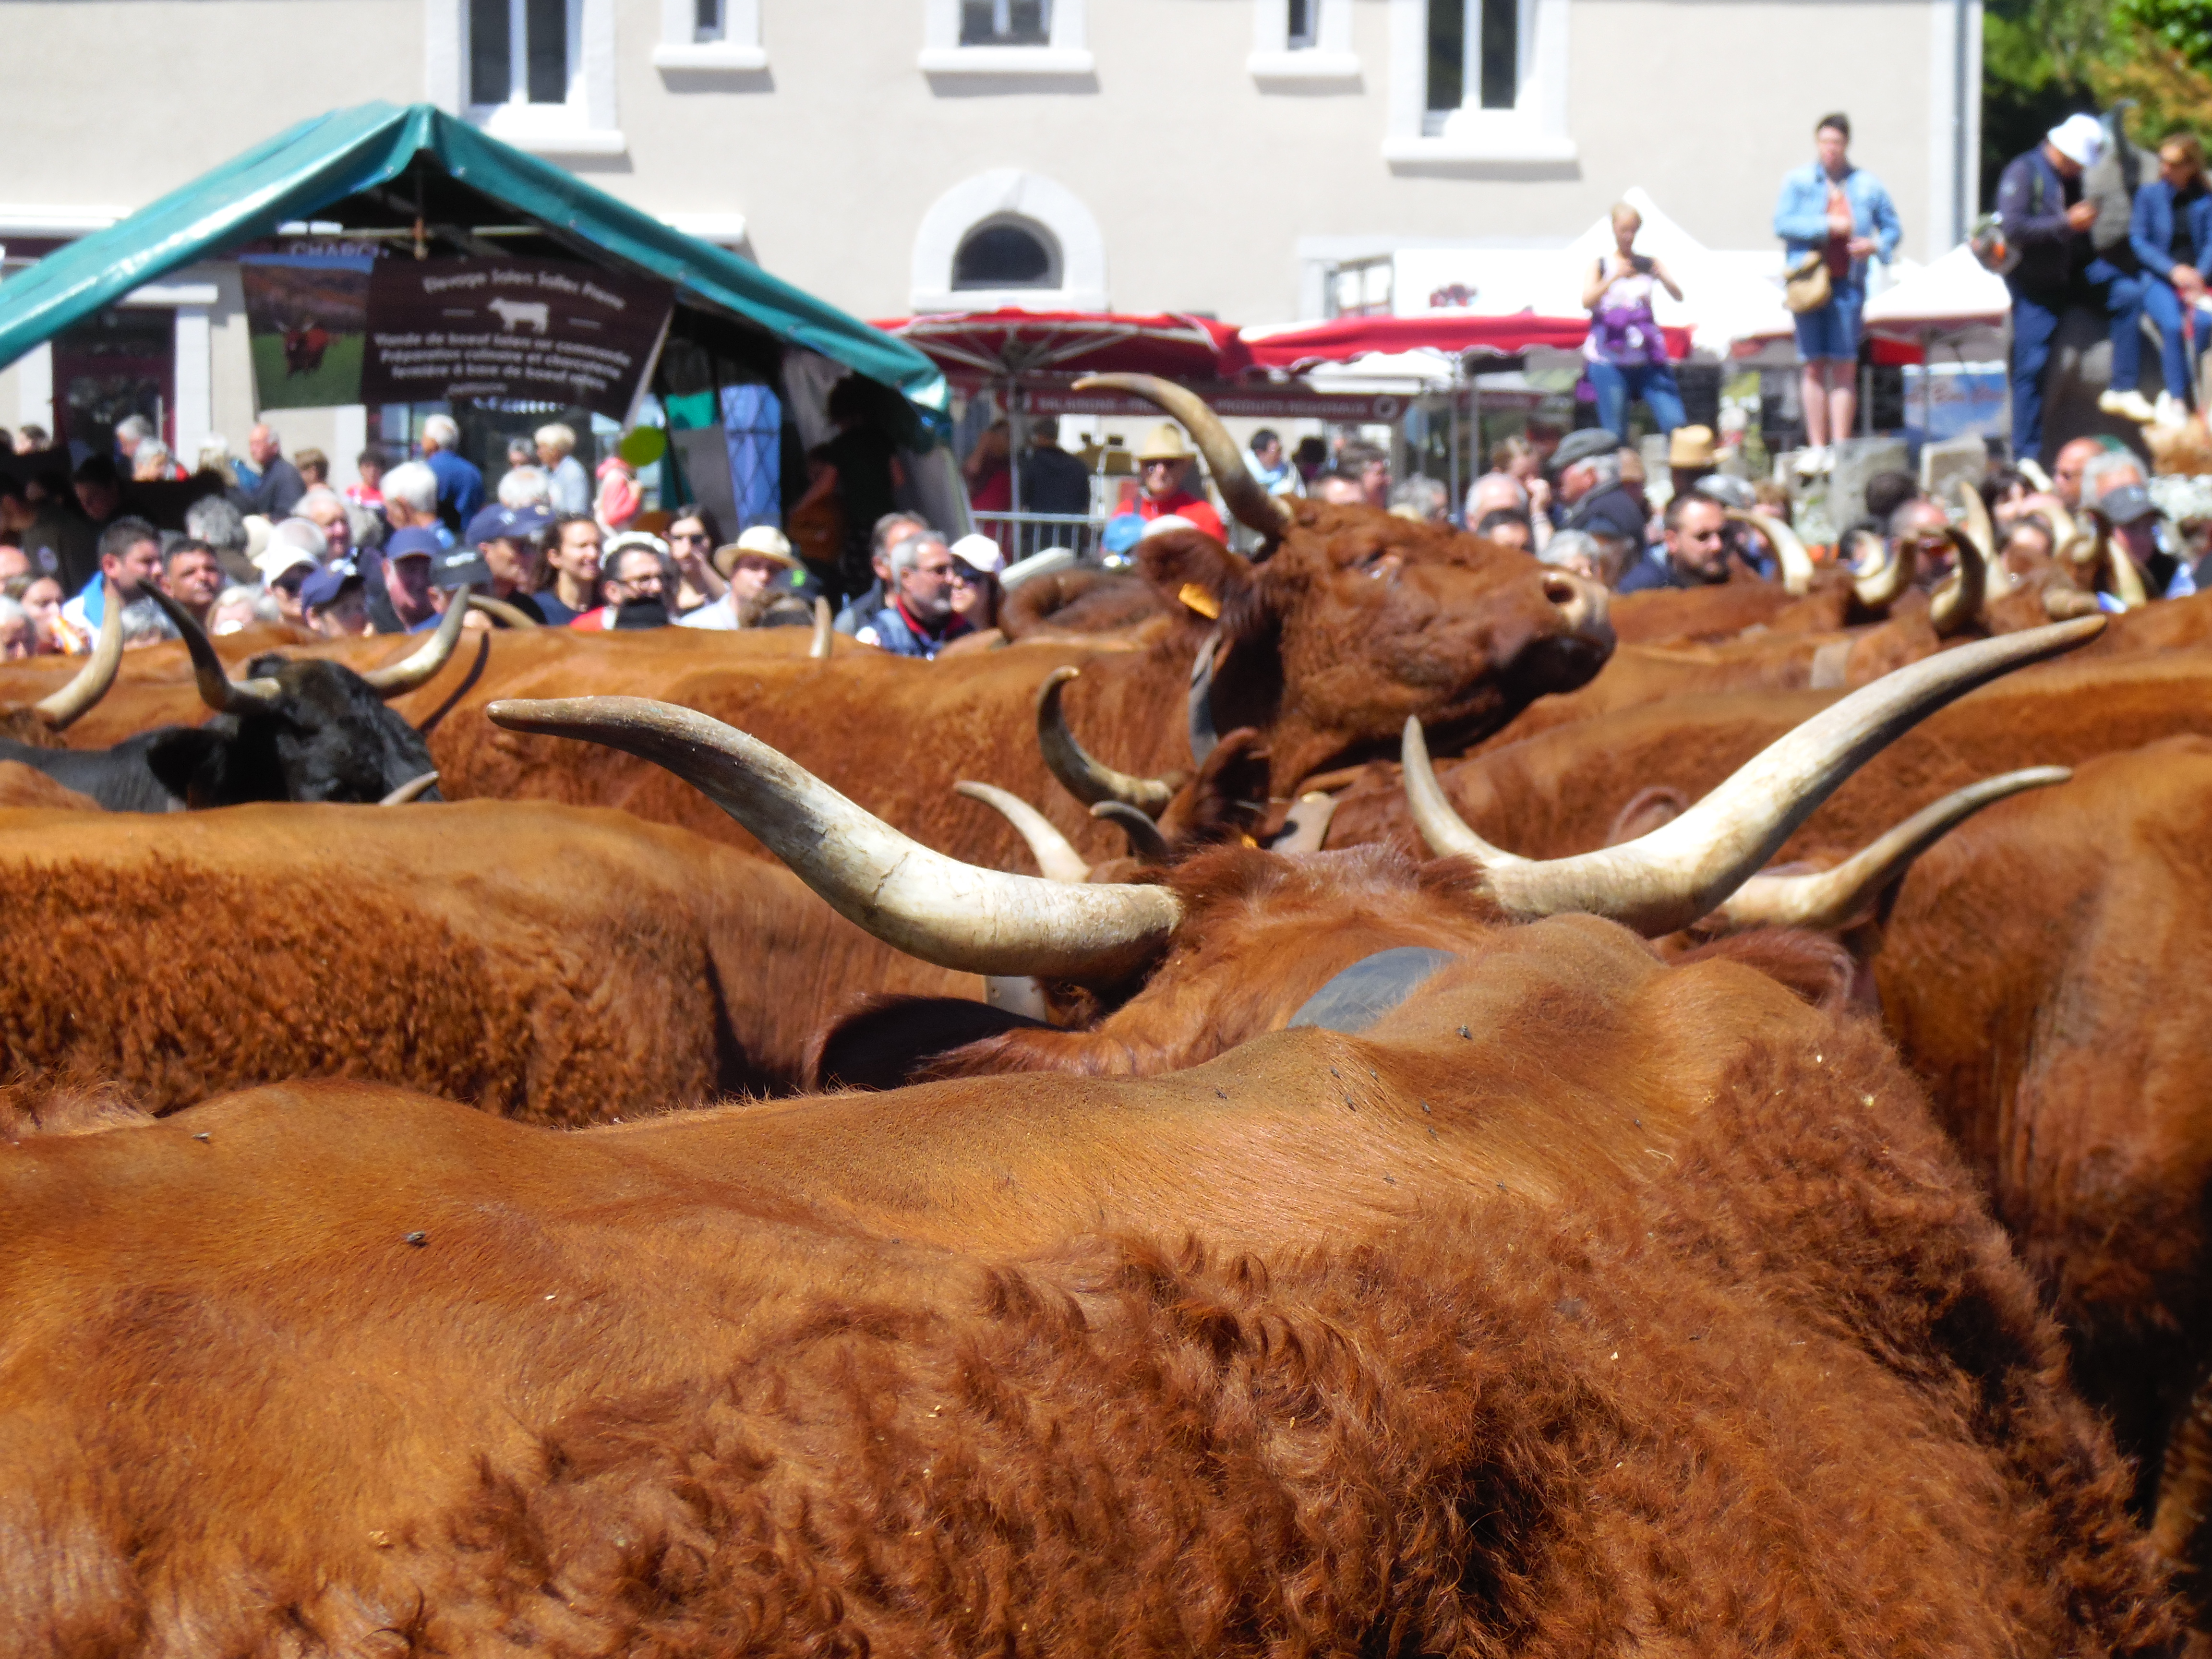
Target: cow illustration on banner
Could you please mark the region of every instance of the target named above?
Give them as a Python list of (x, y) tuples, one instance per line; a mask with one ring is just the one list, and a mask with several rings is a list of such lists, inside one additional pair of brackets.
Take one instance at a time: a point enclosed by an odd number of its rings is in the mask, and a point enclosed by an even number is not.
[(390, 260), (379, 261), (369, 286), (368, 342), (360, 392), (363, 401), (403, 403), (509, 400), (580, 405), (617, 420), (626, 417), (649, 370), (673, 311), (672, 287), (586, 264), (523, 260)]

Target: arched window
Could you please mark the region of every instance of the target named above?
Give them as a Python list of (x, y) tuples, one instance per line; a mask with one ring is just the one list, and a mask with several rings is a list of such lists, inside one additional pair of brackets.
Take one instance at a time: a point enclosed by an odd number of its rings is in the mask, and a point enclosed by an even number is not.
[(991, 309), (1002, 306), (1047, 310), (1096, 311), (1109, 308), (1105, 252), (1097, 222), (1082, 202), (1063, 186), (1042, 176), (1005, 167), (975, 175), (945, 191), (924, 213), (915, 240), (909, 302), (916, 312)]
[(951, 287), (957, 291), (1026, 288), (1051, 289), (1060, 287), (1059, 260), (1051, 234), (1032, 221), (1006, 217), (976, 226), (963, 239), (954, 258)]

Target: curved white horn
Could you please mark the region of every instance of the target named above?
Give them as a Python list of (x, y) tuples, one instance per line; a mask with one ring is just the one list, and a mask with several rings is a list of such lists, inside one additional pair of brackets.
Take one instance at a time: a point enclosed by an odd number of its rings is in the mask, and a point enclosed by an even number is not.
[[(2084, 643), (2103, 630), (2101, 616), (2027, 630), (1938, 653), (1849, 695), (1767, 747), (1678, 818), (1623, 846), (1550, 860), (1505, 860), (1449, 811), (1416, 818), (1436, 852), (1468, 855), (1485, 866), (1492, 895), (1508, 914), (1524, 920), (1571, 911), (1608, 916), (1651, 937), (1678, 930), (1711, 912), (1768, 861), (1790, 834), (1867, 758), (1928, 714), (1992, 678)], [(1419, 769), (1410, 757), (1406, 769), (1409, 781)]]
[(100, 633), (87, 664), (64, 687), (33, 705), (47, 728), (57, 732), (65, 729), (95, 705), (112, 686), (119, 667), (123, 649), (122, 601), (112, 579), (103, 579), (103, 612)]
[(832, 654), (834, 631), (834, 613), (827, 598), (817, 596), (814, 601), (812, 636), (807, 654), (811, 659), (820, 660), (830, 659)]
[(1164, 886), (1100, 884), (1075, 886), (977, 868), (924, 848), (878, 819), (793, 763), (748, 735), (693, 711), (643, 699), (596, 697), (541, 702), (495, 701), (485, 713), (504, 728), (597, 741), (659, 764), (685, 779), (746, 828), (842, 915), (900, 950), (954, 971), (1096, 981), (1118, 978), (1142, 968), (1163, 948), (1182, 917), (1181, 902)]
[(956, 793), (986, 805), (1002, 814), (1027, 845), (1044, 879), (1068, 884), (1087, 883), (1091, 868), (1079, 852), (1042, 813), (1013, 793), (981, 782), (962, 781), (955, 784)]
[(359, 677), (387, 700), (415, 690), (429, 680), (446, 665), (457, 646), (470, 605), (471, 589), (465, 585), (454, 591), (438, 628), (422, 647), (398, 663), (362, 672)]
[(1816, 571), (1805, 544), (1790, 526), (1765, 513), (1730, 507), (1725, 510), (1728, 517), (1758, 530), (1775, 550), (1785, 591), (1793, 597), (1802, 597), (1808, 592)]
[(281, 685), (276, 678), (264, 677), (234, 682), (197, 619), (158, 587), (149, 585), (141, 589), (178, 629), (192, 664), (196, 685), (204, 702), (216, 712), (244, 714), (266, 710), (281, 694)]
[(1738, 929), (1764, 926), (1825, 929), (1843, 927), (1903, 875), (1911, 862), (1950, 830), (1985, 806), (2019, 793), (2065, 782), (2073, 775), (2068, 768), (2047, 767), (2020, 770), (1984, 780), (1948, 794), (1894, 827), (1847, 860), (1824, 872), (1785, 876), (1757, 875), (1748, 879), (1707, 921)]
[(1084, 750), (1066, 725), (1060, 701), (1064, 685), (1080, 676), (1080, 670), (1064, 665), (1053, 671), (1040, 686), (1035, 705), (1037, 739), (1043, 763), (1060, 783), (1087, 807), (1105, 800), (1119, 800), (1156, 817), (1173, 799), (1176, 787), (1168, 781), (1122, 773), (1097, 761)]
[(1886, 611), (1911, 585), (1917, 568), (1917, 555), (1909, 539), (1890, 551), (1883, 566), (1878, 571), (1855, 578), (1853, 589), (1861, 605), (1869, 609)]
[(440, 776), (439, 771), (434, 769), (407, 781), (383, 796), (377, 804), (380, 806), (395, 806), (410, 803), (437, 785)]
[(2110, 591), (2125, 611), (2142, 609), (2149, 600), (2142, 576), (2127, 549), (2118, 537), (2100, 526), (2099, 544), (2104, 555), (2110, 580)]
[(1984, 604), (1990, 599), (2002, 598), (2011, 590), (2012, 580), (1997, 555), (1997, 539), (1994, 525), (1979, 490), (1964, 478), (1958, 481), (1964, 510), (1963, 531), (1975, 544), (1984, 567)]
[(1111, 373), (1089, 375), (1074, 381), (1073, 390), (1109, 389), (1125, 391), (1152, 402), (1186, 427), (1225, 504), (1241, 522), (1264, 535), (1279, 535), (1294, 523), (1294, 512), (1286, 501), (1267, 492), (1248, 471), (1242, 450), (1212, 409), (1197, 394), (1170, 380), (1147, 374)]
[(1954, 526), (1947, 532), (1957, 554), (1956, 568), (1930, 599), (1929, 623), (1938, 637), (1949, 638), (1971, 625), (1979, 617), (1987, 592), (1989, 567), (1978, 538)]

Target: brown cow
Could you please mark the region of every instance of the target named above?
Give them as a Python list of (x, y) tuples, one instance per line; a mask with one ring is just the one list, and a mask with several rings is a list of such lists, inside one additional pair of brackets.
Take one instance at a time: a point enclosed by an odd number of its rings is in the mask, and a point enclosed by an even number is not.
[(854, 995), (896, 988), (942, 997), (978, 994), (974, 977), (933, 969), (882, 945), (829, 911), (785, 871), (677, 830), (611, 812), (531, 803), (482, 802), (380, 810), (267, 804), (158, 818), (28, 811), (0, 817), (0, 1073), (109, 1078), (159, 1111), (258, 1082), (340, 1074), (419, 1089), (536, 1122), (580, 1124), (798, 1082), (815, 1024)]
[(1205, 854), (1156, 893), (1195, 949), (1171, 953), (1153, 990), (1235, 1006), (1277, 963), (1335, 951), (1348, 930), (1454, 958), (1364, 1031), (1279, 1030), (1206, 1066), (1139, 1081), (1013, 1075), (556, 1133), (362, 1084), (270, 1087), (150, 1124), (70, 1133), (66, 1105), (33, 1103), (48, 1130), (0, 1148), (0, 1636), (11, 1655), (194, 1649), (692, 1654), (1747, 1652), (1787, 1656), (2166, 1652), (2177, 1630), (2104, 1431), (2066, 1391), (2057, 1337), (1901, 1068), (1864, 1023), (1819, 1012), (1723, 955), (1670, 969), (1626, 929), (1581, 916), (1511, 927), (1472, 869), (1371, 852), (1304, 866), (1240, 848)]

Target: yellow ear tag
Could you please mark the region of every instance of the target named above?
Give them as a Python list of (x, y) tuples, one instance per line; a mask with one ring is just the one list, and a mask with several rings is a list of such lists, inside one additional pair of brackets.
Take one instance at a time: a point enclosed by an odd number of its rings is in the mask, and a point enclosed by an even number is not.
[(1186, 582), (1180, 589), (1177, 596), (1180, 602), (1188, 609), (1209, 620), (1218, 620), (1221, 610), (1220, 602), (1206, 589), (1194, 582)]

